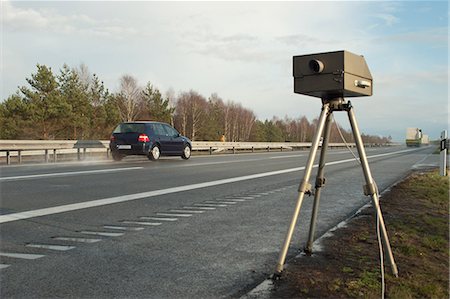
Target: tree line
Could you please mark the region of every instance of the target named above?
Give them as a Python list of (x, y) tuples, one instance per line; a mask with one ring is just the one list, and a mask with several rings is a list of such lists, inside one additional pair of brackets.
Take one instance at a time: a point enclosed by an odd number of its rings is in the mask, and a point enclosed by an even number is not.
[[(317, 119), (310, 121), (304, 116), (295, 119), (286, 117), (282, 119), (274, 117), (270, 120), (258, 120), (253, 111), (233, 101), (225, 101), (215, 92), (207, 98), (193, 90), (180, 92), (177, 96), (171, 88), (163, 95), (158, 88), (149, 82), (144, 86), (139, 85), (137, 79), (130, 75), (123, 75), (120, 79), (119, 91), (110, 92), (96, 74), (91, 74), (85, 64), (75, 68), (64, 65), (56, 75), (50, 67), (38, 64), (36, 72), (26, 79), (27, 85), (19, 87), (15, 93), (0, 103), (0, 139), (55, 139), (84, 140), (108, 139), (111, 132), (117, 124), (124, 121), (147, 120), (161, 121), (171, 124), (182, 134), (193, 140), (202, 140), (207, 141), (220, 140), (222, 136), (228, 141), (306, 142), (311, 141), (317, 124)], [(363, 141), (373, 143), (390, 143), (390, 137), (363, 135)], [(341, 142), (337, 127), (333, 126), (331, 134), (331, 142)], [(352, 142), (353, 139), (349, 131), (339, 128), (347, 141)]]

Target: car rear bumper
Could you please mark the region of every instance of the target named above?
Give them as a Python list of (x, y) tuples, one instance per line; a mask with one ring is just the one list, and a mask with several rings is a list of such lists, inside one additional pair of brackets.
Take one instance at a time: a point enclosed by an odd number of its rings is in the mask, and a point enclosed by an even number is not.
[(110, 149), (112, 152), (116, 152), (125, 155), (147, 155), (151, 147), (151, 143), (144, 143), (129, 145), (122, 144), (110, 143)]

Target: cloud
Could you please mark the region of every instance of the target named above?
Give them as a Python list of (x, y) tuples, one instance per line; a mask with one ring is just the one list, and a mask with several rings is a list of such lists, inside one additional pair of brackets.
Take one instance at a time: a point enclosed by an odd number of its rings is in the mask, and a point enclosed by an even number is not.
[(63, 34), (77, 34), (81, 36), (105, 37), (118, 39), (137, 34), (137, 30), (132, 27), (126, 26), (117, 21), (109, 20), (96, 20), (84, 14), (72, 14), (64, 15), (53, 9), (37, 8), (24, 8), (14, 5), (9, 1), (2, 1), (3, 17), (3, 25), (5, 30), (16, 32), (51, 32)]
[(424, 45), (433, 45), (437, 46), (448, 47), (448, 27), (437, 27), (435, 28), (431, 28), (426, 30), (414, 31), (409, 32), (401, 34), (395, 34), (377, 38), (374, 42), (392, 42), (400, 44), (412, 42)]
[(391, 14), (384, 13), (382, 14), (375, 14), (374, 17), (379, 19), (383, 20), (386, 26), (392, 26), (395, 24), (400, 22), (399, 18)]

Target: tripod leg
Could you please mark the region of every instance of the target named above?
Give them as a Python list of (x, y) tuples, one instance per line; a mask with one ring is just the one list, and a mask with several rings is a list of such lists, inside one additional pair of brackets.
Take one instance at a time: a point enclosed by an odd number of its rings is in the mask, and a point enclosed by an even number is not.
[(275, 275), (279, 275), (283, 270), (283, 268), (287, 253), (291, 240), (298, 217), (304, 196), (305, 192), (310, 188), (309, 181), (320, 139), (324, 128), (325, 122), (330, 110), (330, 103), (325, 103), (322, 108), (322, 111), (319, 120), (317, 129), (313, 139), (312, 145), (310, 151), (309, 156), (305, 170), (304, 177), (300, 184), (298, 197), (294, 212), (291, 221), (286, 237), (279, 255), (278, 263), (277, 263)]
[(330, 135), (332, 120), (332, 112), (330, 112), (327, 117), (324, 129), (323, 138), (319, 163), (317, 175), (315, 185), (315, 190), (314, 201), (311, 219), (308, 240), (306, 246), (304, 250), (306, 254), (312, 254), (312, 249), (316, 227), (317, 216), (318, 212), (321, 193), (321, 187), (325, 184), (324, 171), (326, 156)]
[(353, 109), (349, 104), (348, 115), (358, 152), (366, 183), (365, 189), (367, 194), (371, 196), (377, 214), (379, 218), (380, 226), (381, 230), (381, 234), (385, 247), (387, 254), (388, 260), (391, 266), (391, 269), (394, 276), (398, 277), (398, 272), (392, 252), (383, 218), (379, 202), (378, 192), (374, 181), (372, 177), (371, 173), (365, 152), (362, 140), (356, 120)]

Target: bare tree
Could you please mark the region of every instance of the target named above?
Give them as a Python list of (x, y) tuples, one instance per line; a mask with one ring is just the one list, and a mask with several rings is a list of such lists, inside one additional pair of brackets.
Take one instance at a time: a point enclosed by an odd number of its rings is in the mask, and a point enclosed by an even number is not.
[(142, 88), (138, 86), (137, 80), (133, 77), (129, 75), (123, 75), (120, 79), (120, 89), (119, 93), (117, 97), (117, 103), (119, 110), (121, 119), (124, 121), (132, 121), (136, 119), (139, 115), (142, 102)]
[(205, 122), (205, 118), (207, 109), (207, 102), (205, 98), (198, 93), (192, 90), (188, 92), (181, 93), (177, 100), (177, 104), (175, 112), (175, 116), (176, 120), (175, 123), (181, 130), (183, 135), (187, 135), (191, 140), (196, 140), (198, 132), (201, 130)]

